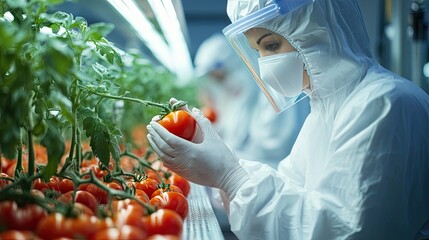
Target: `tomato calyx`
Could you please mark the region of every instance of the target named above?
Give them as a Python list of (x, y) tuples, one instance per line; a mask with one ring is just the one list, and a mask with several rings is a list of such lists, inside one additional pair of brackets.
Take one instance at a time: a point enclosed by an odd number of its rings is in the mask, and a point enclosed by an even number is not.
[(187, 105), (187, 102), (185, 101), (178, 100), (178, 101), (172, 104), (166, 103), (168, 104), (163, 104), (162, 111), (160, 113), (160, 119), (162, 119), (167, 115), (172, 112), (179, 110), (183, 107)]

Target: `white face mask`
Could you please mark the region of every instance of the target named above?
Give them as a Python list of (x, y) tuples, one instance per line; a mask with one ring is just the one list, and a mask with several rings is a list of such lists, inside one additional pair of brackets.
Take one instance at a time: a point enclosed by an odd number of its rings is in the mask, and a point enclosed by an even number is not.
[(298, 56), (297, 50), (292, 52), (276, 54), (268, 56), (258, 58), (261, 79), (269, 85), (274, 89), (283, 95), (287, 97), (296, 97), (302, 92), (303, 88), (303, 75), (304, 65), (302, 61)]

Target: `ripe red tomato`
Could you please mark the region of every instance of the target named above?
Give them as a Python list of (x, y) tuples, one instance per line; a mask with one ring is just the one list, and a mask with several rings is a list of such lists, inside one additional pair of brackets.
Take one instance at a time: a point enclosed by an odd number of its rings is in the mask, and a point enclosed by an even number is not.
[(151, 235), (151, 236), (145, 239), (146, 240), (177, 240), (181, 239), (177, 236), (173, 235), (168, 235), (154, 234), (156, 235)]
[(146, 193), (145, 191), (144, 193), (144, 191), (140, 189), (136, 189), (135, 194), (135, 196), (141, 200), (141, 201), (145, 202), (149, 202), (150, 199)]
[(209, 121), (213, 123), (216, 122), (217, 118), (217, 116), (216, 112), (214, 108), (208, 106), (204, 106), (201, 110), (202, 114), (208, 119), (209, 119)]
[[(145, 210), (145, 206), (144, 208), (140, 203), (133, 199), (124, 199), (120, 200), (113, 200), (112, 204), (111, 209), (115, 210), (118, 212), (122, 210), (122, 209), (126, 209), (130, 206), (135, 206), (140, 207), (144, 210)], [(149, 203), (149, 199), (144, 191), (137, 189), (136, 191), (135, 198), (136, 198), (142, 202), (145, 203)]]
[(116, 215), (114, 217), (115, 223), (117, 227), (125, 226), (126, 225), (130, 225), (143, 229), (143, 217), (147, 215), (147, 209), (140, 205), (130, 204), (126, 206), (127, 207), (117, 209)]
[(5, 157), (1, 157), (0, 155), (1, 163), (1, 169), (3, 173), (7, 173), (9, 168), (11, 167), (14, 162), (15, 164), (17, 160), (15, 159), (6, 159)]
[(181, 189), (184, 196), (187, 197), (190, 191), (191, 186), (190, 185), (189, 181), (179, 175), (175, 173), (172, 173), (168, 179), (168, 181), (167, 182), (180, 188)]
[(150, 204), (155, 207), (159, 209), (168, 209), (172, 210), (176, 212), (184, 219), (186, 218), (188, 211), (188, 202), (186, 198), (183, 194), (177, 192), (173, 192), (171, 191), (169, 192), (165, 192), (150, 199)]
[(9, 240), (30, 240), (28, 239), (35, 240), (42, 240), (36, 234), (31, 231), (23, 230), (7, 230), (7, 231), (0, 233), (0, 239)]
[(87, 206), (81, 203), (76, 202), (73, 206), (73, 212), (78, 216), (85, 214), (84, 215), (92, 216), (96, 216), (96, 213), (91, 209)]
[[(0, 189), (10, 184), (12, 182), (6, 179), (0, 179)], [(5, 173), (2, 172), (0, 176), (2, 177), (0, 178), (7, 178), (12, 179), (12, 177), (11, 177)]]
[(2, 201), (0, 204), (0, 229), (30, 230), (34, 230), (40, 220), (46, 217), (47, 213), (45, 209), (38, 205), (34, 204), (29, 204), (22, 206), (18, 206), (17, 202), (11, 201)]
[(153, 193), (155, 191), (158, 189), (158, 181), (155, 180), (151, 178), (146, 178), (138, 182), (129, 182), (128, 184), (134, 185), (136, 189), (138, 189), (142, 190), (150, 197)]
[(63, 192), (63, 194), (74, 190), (74, 182), (72, 180), (65, 178), (61, 180), (59, 184), (59, 189), (62, 194)]
[(155, 212), (149, 215), (142, 218), (144, 231), (145, 230), (149, 236), (158, 234), (165, 235), (170, 235), (181, 236), (183, 228), (183, 221), (179, 214), (172, 210), (168, 209), (160, 209)]
[(173, 111), (169, 113), (157, 122), (162, 126), (175, 135), (185, 139), (189, 141), (192, 141), (196, 134), (197, 124), (195, 120), (191, 114), (185, 110), (179, 109), (180, 110)]
[(54, 213), (44, 218), (37, 224), (36, 233), (39, 236), (43, 239), (53, 239), (62, 237), (74, 239), (87, 239), (94, 233), (106, 228), (113, 226), (113, 222), (109, 218), (105, 219), (100, 219), (94, 216), (90, 216), (83, 214), (78, 217), (74, 218), (68, 218), (59, 213)]
[[(74, 196), (75, 203), (80, 203), (86, 206), (93, 211), (94, 215), (98, 213), (98, 205), (97, 200), (94, 195), (93, 196), (90, 192), (78, 190), (76, 193), (75, 198)], [(71, 203), (73, 194), (74, 191), (70, 191), (60, 196), (57, 200), (64, 203)]]
[(95, 233), (91, 238), (91, 240), (108, 240), (129, 239), (146, 239), (147, 235), (146, 232), (141, 229), (134, 226), (126, 225), (123, 226), (119, 228), (109, 228), (101, 230)]
[[(93, 184), (88, 184), (85, 190), (95, 196), (99, 204), (107, 204), (109, 199), (109, 197), (108, 192), (104, 190)], [(105, 183), (106, 186), (112, 189), (119, 190), (123, 190), (121, 185), (119, 183), (115, 182), (108, 182), (110, 183)]]
[(47, 190), (54, 190), (58, 192), (60, 191), (60, 187), (59, 178), (54, 176), (49, 179), (49, 182), (45, 182), (41, 179), (39, 178), (33, 181), (33, 188), (41, 191), (44, 192)]
[(154, 192), (153, 193), (151, 196), (151, 198), (152, 198), (165, 192), (169, 192), (170, 191), (174, 192), (178, 192), (182, 194), (183, 194), (182, 190), (178, 187), (174, 185), (171, 185), (171, 184), (167, 187), (163, 188), (159, 188)]

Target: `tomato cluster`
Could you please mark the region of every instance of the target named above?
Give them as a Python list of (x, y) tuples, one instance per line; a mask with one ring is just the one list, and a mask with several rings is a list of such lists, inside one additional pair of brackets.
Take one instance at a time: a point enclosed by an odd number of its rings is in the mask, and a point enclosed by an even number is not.
[[(163, 167), (160, 162), (152, 163), (148, 161), (148, 166), (143, 172), (133, 171), (115, 175), (112, 166), (104, 167), (96, 160), (91, 160), (82, 164), (79, 174), (69, 177), (58, 174), (45, 181), (38, 177), (32, 180), (30, 192), (13, 187), (14, 197), (7, 199), (0, 198), (0, 239), (146, 239), (180, 239), (182, 234), (184, 221), (187, 216), (189, 207), (187, 197), (190, 191), (190, 185), (187, 180)], [(10, 187), (19, 179), (7, 174), (9, 168), (2, 167), (3, 172), (0, 179), (0, 195), (11, 193)], [(11, 160), (2, 159), (2, 165), (6, 161), (11, 165)], [(129, 169), (129, 162), (125, 160), (127, 168)], [(26, 200), (31, 196), (31, 202)]]

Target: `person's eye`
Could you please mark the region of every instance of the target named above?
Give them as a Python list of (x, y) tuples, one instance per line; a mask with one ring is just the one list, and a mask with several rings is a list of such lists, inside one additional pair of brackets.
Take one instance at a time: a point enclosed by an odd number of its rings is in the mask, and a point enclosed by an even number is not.
[(265, 50), (270, 51), (275, 51), (279, 49), (280, 47), (280, 43), (278, 42), (271, 42), (273, 43), (268, 43), (264, 46)]

